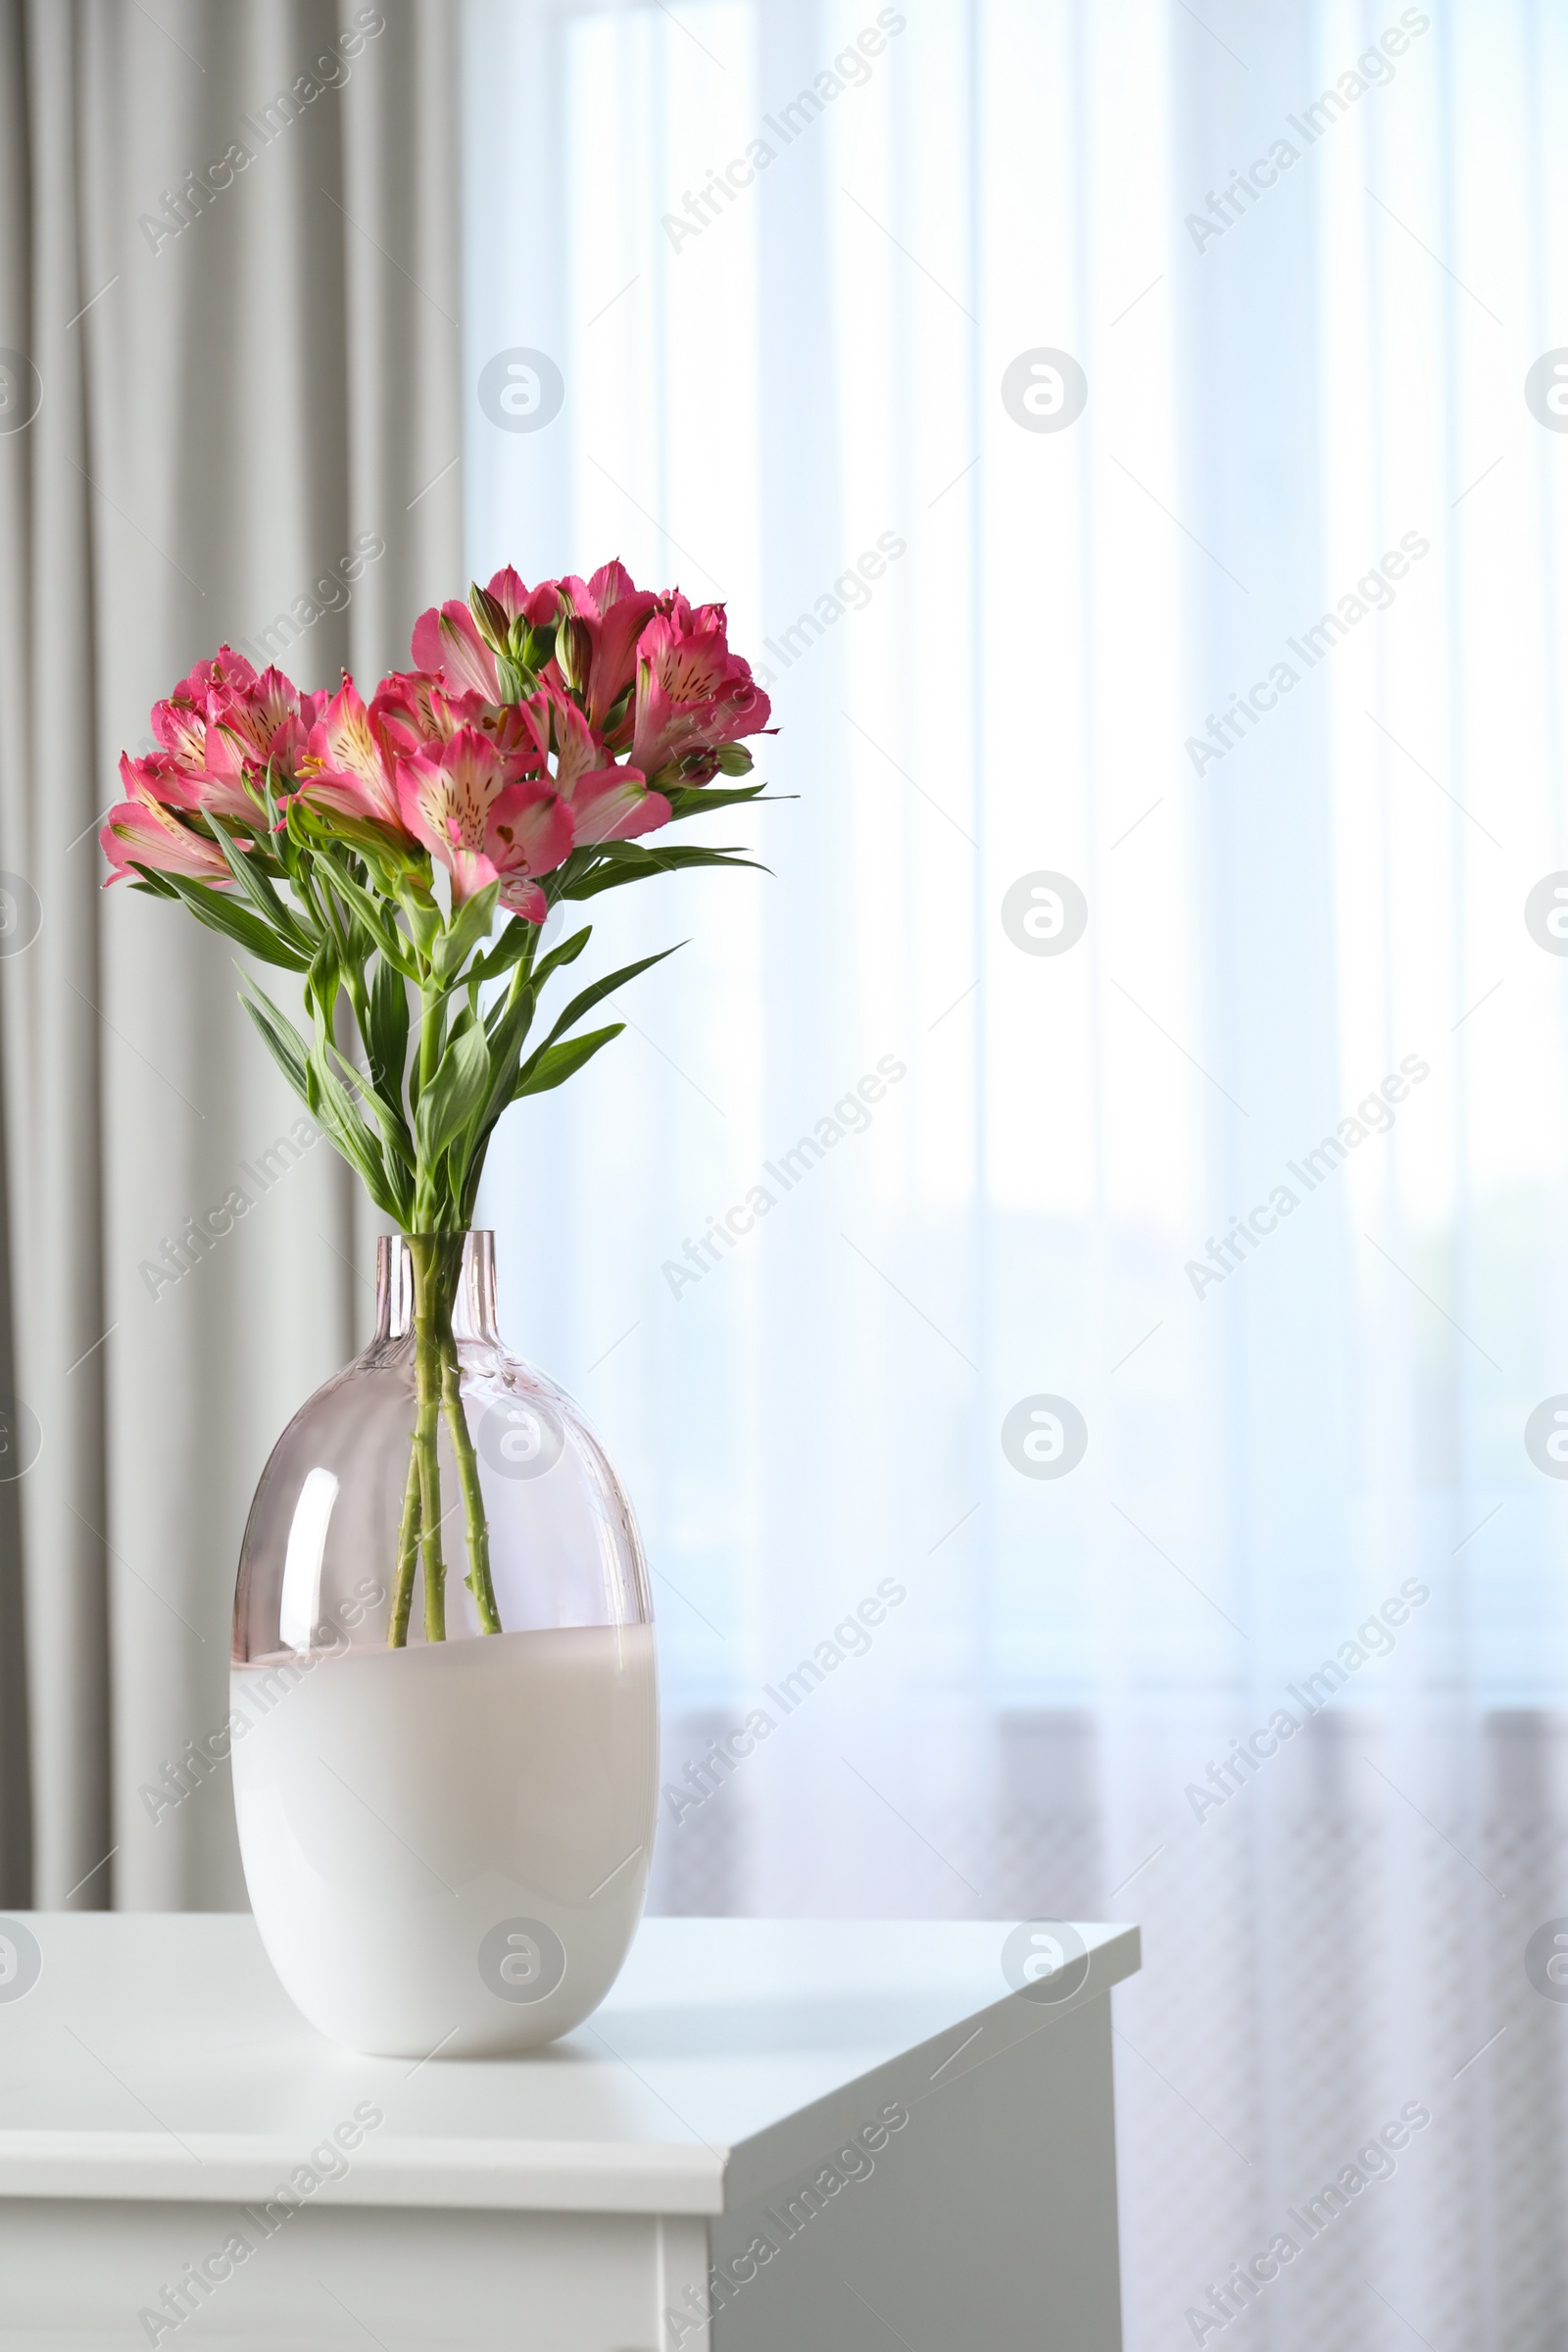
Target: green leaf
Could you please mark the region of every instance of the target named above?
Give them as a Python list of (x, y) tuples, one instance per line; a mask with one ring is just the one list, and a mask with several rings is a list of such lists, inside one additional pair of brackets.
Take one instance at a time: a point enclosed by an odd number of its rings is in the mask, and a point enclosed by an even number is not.
[(366, 927), (378, 953), (410, 979), (418, 977), (409, 942), (400, 931), (386, 903), (365, 888), (337, 859), (321, 859), (317, 876), (324, 880)]
[(456, 1026), (441, 1060), (429, 1084), (420, 1097), (416, 1117), (416, 1135), (421, 1166), (429, 1172), (482, 1109), (489, 1091), (491, 1070), (489, 1046), (481, 1023), (466, 1011)]
[(254, 982), (247, 980), (240, 1000), (286, 1080), (301, 1100), (309, 1103), (308, 1069), (311, 1049), (296, 1028)]
[(531, 1023), (537, 996), (537, 985), (532, 978), (523, 979), (519, 988), (516, 979), (513, 984), (516, 994), (510, 991), (497, 999), (484, 1018), (485, 1032), (493, 1059), (502, 1047), (500, 1043), (504, 1036), (513, 1037), (514, 1051)]
[(411, 1019), (407, 985), (402, 972), (385, 957), (378, 962), (371, 986), (368, 1006), (369, 1032), (365, 1041), (369, 1061), (372, 1084), (388, 1102), (401, 1104), (408, 1051)]
[(248, 854), (242, 852), (222, 824), (212, 825), (215, 838), (234, 877), (250, 901), (259, 918), (298, 953), (310, 956), (318, 944), (313, 934), (307, 930), (283, 902), (270, 880)]
[(310, 964), (306, 983), (307, 997), (315, 1012), (318, 1030), (322, 1036), (330, 1034), (330, 1025), (341, 982), (341, 968), (336, 942), (329, 935), (322, 943)]
[[(301, 973), (308, 968), (309, 959), (278, 937), (248, 907), (239, 905), (214, 887), (183, 876), (167, 875), (171, 895), (178, 897), (201, 923), (241, 946), (261, 960)], [(152, 870), (138, 865), (134, 869), (145, 880)]]
[[(683, 844), (670, 845), (657, 852), (642, 851), (639, 843), (601, 844), (600, 857), (609, 860), (580, 878), (570, 881), (559, 895), (571, 900), (582, 900), (612, 888), (665, 872), (701, 866), (723, 866), (767, 871), (765, 866), (729, 849), (712, 849)], [(636, 858), (625, 856), (628, 851), (640, 851)]]
[(418, 953), (427, 958), (442, 931), (442, 917), (438, 905), (427, 893), (411, 885), (406, 879), (398, 891), (398, 900), (410, 927), (411, 936)]
[(379, 1143), (359, 1117), (352, 1096), (330, 1068), (324, 1051), (318, 1047), (312, 1052), (307, 1069), (308, 1101), (313, 1115), (322, 1123), (334, 1145), (360, 1175), (374, 1204), (386, 1214), (401, 1221), (405, 1213), (407, 1189), (391, 1182)]
[[(330, 1068), (323, 1046), (310, 1047), (297, 1029), (254, 982), (248, 982), (241, 1001), (287, 1082), (325, 1130), (335, 1147), (362, 1178), (374, 1204), (407, 1231), (412, 1217), (413, 1190), (411, 1181), (398, 1182), (389, 1171), (376, 1139), (361, 1122), (348, 1090)], [(378, 1107), (373, 1097), (366, 1096), (373, 1109)]]
[(383, 958), (377, 965), (367, 1007), (368, 1033), (365, 1040), (372, 1091), (368, 1101), (392, 1151), (411, 1170), (415, 1165), (415, 1147), (403, 1106), (403, 1088), (410, 1031), (410, 1011), (407, 986), (400, 972)]
[(466, 978), (470, 985), (479, 985), (501, 976), (536, 949), (538, 932), (536, 927), (520, 916), (514, 916), (504, 927), (496, 944), (487, 955), (477, 959), (469, 968)]
[[(470, 966), (468, 981), (483, 983), (500, 976), (528, 953), (537, 951), (540, 929), (518, 916), (506, 929), (491, 954)], [(530, 972), (530, 984), (536, 993), (551, 974), (579, 957), (592, 935), (592, 926), (585, 926), (553, 949)]]
[(280, 808), (274, 781), (275, 762), (270, 756), (264, 777), (262, 789), (267, 820), (267, 836), (271, 852), (284, 871), (292, 881), (297, 870), (301, 853), (287, 822), (287, 807)]
[(491, 1074), (487, 1095), (473, 1132), (476, 1145), (486, 1137), (512, 1099), (518, 1071), (519, 1055), (533, 1018), (536, 1001), (534, 988), (530, 984), (522, 989), (517, 998), (498, 1008), (486, 1030)]
[(634, 841), (614, 841), (596, 845), (596, 854), (601, 861), (635, 872), (668, 870), (708, 864), (741, 857), (744, 853), (739, 845), (709, 846), (684, 843), (662, 843), (653, 846)]
[(345, 1090), (354, 1101), (362, 1102), (374, 1118), (393, 1156), (413, 1175), (416, 1170), (415, 1147), (399, 1103), (388, 1102), (378, 1090), (365, 1085), (363, 1073), (346, 1060), (333, 1046), (329, 1051), (346, 1073)]
[(416, 1112), (423, 1090), (427, 1049), (432, 1075), (439, 1064), (446, 1038), (446, 998), (434, 991), (420, 993), (419, 1025), (416, 1049), (408, 1064), (407, 1079), (408, 1098), (411, 1113)]
[(530, 622), (520, 613), (511, 623), (511, 658), (525, 668), (537, 673), (543, 670), (554, 657), (557, 627), (556, 620), (538, 624)]
[(368, 817), (351, 816), (341, 810), (327, 812), (317, 808), (303, 792), (295, 792), (285, 803), (285, 829), (288, 840), (297, 847), (321, 857), (346, 844), (353, 847), (357, 853), (400, 872), (424, 862), (424, 855), (386, 825)]
[(625, 1023), (616, 1023), (600, 1030), (542, 1049), (525, 1063), (513, 1093), (512, 1101), (555, 1089), (575, 1073), (605, 1045), (624, 1031)]
[(515, 663), (506, 654), (497, 655), (498, 691), (502, 704), (517, 705), (521, 703), (538, 687), (538, 679), (532, 671)]
[(440, 982), (449, 985), (457, 979), (469, 955), (485, 941), (492, 927), (499, 897), (499, 882), (495, 882), (469, 897), (454, 911), (448, 924), (436, 938), (430, 953), (430, 965), (433, 976)]
[(581, 992), (569, 1003), (555, 1023), (544, 1042), (547, 1050), (581, 1016), (614, 991), (677, 950), (673, 947), (645, 957), (604, 977)]
[(663, 790), (672, 811), (672, 822), (699, 816), (734, 806), (754, 804), (766, 798), (770, 803), (794, 796), (766, 795), (765, 783), (752, 785), (722, 786), (707, 786), (673, 785)]
[(532, 971), (532, 984), (537, 992), (553, 973), (573, 961), (580, 956), (592, 936), (592, 926), (585, 926), (579, 931), (571, 934), (547, 955)]

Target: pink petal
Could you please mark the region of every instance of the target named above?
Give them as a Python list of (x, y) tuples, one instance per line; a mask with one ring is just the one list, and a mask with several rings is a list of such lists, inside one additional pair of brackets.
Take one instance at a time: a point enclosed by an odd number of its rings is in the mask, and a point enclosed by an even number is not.
[(498, 871), (535, 875), (553, 870), (570, 855), (574, 840), (574, 825), (570, 808), (546, 779), (528, 778), (509, 784), (497, 797), (488, 818), (484, 847)]
[(515, 875), (506, 875), (501, 879), (500, 902), (511, 911), (537, 925), (545, 923), (549, 910), (548, 900), (538, 884)]
[(436, 675), (416, 672), (391, 674), (377, 689), (369, 710), (370, 725), (397, 755), (404, 756), (422, 747), (437, 747), (451, 736), (460, 722), (451, 698), (444, 695)]
[(309, 743), (309, 730), (301, 716), (289, 712), (277, 725), (268, 747), (268, 758), (273, 762), (277, 778), (291, 782), (299, 778)]
[(514, 566), (508, 565), (496, 572), (488, 584), (487, 592), (502, 608), (510, 622), (526, 611), (529, 593)]
[(508, 763), (493, 743), (476, 728), (465, 725), (437, 753), (417, 752), (398, 762), (397, 785), (402, 820), (450, 870), (455, 903), (460, 903), (497, 877), (498, 869), (488, 857), (487, 827), (491, 812), (504, 789)]
[[(629, 572), (617, 559), (597, 569), (587, 585), (596, 612), (603, 617), (615, 603), (630, 598), (641, 598), (646, 592), (638, 591)], [(651, 611), (657, 600), (650, 594), (647, 601)]]
[[(322, 807), (333, 807), (396, 826), (399, 821), (397, 794), (387, 761), (365, 706), (351, 678), (345, 677), (342, 687), (311, 733), (306, 765), (311, 772), (307, 790)], [(317, 790), (318, 777), (331, 784), (331, 794)]]
[(118, 765), (128, 799), (148, 806), (195, 808), (199, 806), (199, 784), (171, 754), (160, 752), (136, 760), (122, 752)]
[(116, 805), (98, 838), (113, 870), (110, 881), (126, 877), (133, 863), (229, 886), (233, 879), (217, 844), (196, 835), (155, 806), (139, 800)]
[(659, 828), (671, 819), (671, 805), (662, 793), (647, 790), (641, 772), (634, 768), (612, 765), (583, 775), (576, 782), (571, 805), (576, 841), (586, 844), (631, 839)]
[(224, 643), (220, 648), (212, 665), (214, 682), (223, 684), (247, 693), (255, 689), (258, 682), (257, 673), (249, 661)]
[(461, 691), (475, 691), (493, 704), (500, 700), (499, 680), (493, 655), (480, 637), (467, 606), (454, 599), (419, 615), (413, 632), (412, 651), (417, 668), (440, 673), (445, 682)]
[(204, 768), (207, 724), (204, 704), (200, 707), (181, 696), (154, 705), (151, 715), (153, 732), (165, 749), (194, 773)]

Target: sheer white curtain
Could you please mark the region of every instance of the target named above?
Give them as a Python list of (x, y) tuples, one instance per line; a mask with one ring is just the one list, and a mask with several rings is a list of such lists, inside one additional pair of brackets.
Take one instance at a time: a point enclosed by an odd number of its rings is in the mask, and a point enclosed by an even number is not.
[[(509, 558), (530, 578), (621, 556), (640, 579), (724, 600), (775, 701), (774, 807), (712, 837), (759, 841), (769, 876), (694, 877), (598, 905), (605, 962), (689, 941), (617, 1004), (628, 1033), (577, 1086), (513, 1122), (488, 1183), (513, 1337), (581, 1396), (637, 1495), (660, 1598), (669, 1788), (658, 1884), (666, 1908), (1141, 1917), (1147, 1970), (1117, 2001), (1129, 2344), (1228, 2337), (1226, 2278), (1282, 2232), (1302, 2243), (1244, 2325), (1269, 2346), (1546, 2344), (1564, 2302), (1562, 2010), (1526, 1977), (1527, 1939), (1568, 1905), (1566, 1490), (1526, 1419), (1567, 1385), (1562, 1049), (1568, 970), (1526, 898), (1567, 861), (1556, 643), (1567, 446), (1525, 373), (1561, 339), (1568, 22), (1520, 0), (1456, 11), (1110, 4), (514, 6), (471, 0), (467, 20), (468, 552), (479, 577)], [(1289, 2219), (1408, 2105), (1431, 2117), (1319, 2243)], [(562, 370), (563, 405), (501, 420), (473, 387), (535, 353)], [(688, 1768), (758, 1712), (772, 1728), (710, 1795)], [(1060, 1409), (1083, 1416), (1082, 1460), (1045, 1478)], [(1077, 892), (1088, 921), (1058, 953), (1050, 922)]]

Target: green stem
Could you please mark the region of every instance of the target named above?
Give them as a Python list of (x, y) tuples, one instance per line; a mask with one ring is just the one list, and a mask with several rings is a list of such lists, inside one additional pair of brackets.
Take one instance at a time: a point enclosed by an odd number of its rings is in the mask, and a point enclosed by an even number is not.
[(421, 1526), (421, 1496), (420, 1458), (416, 1446), (411, 1446), (410, 1463), (399, 1534), (392, 1615), (388, 1633), (389, 1646), (406, 1646)]
[[(442, 1040), (444, 994), (425, 981), (420, 990), (420, 1020), (417, 1062), (420, 1098), (432, 1080), (439, 1061)], [(422, 1152), (416, 1177), (415, 1207), (416, 1221), (423, 1230), (433, 1224), (439, 1207), (435, 1193), (435, 1170), (424, 1167)]]
[(445, 1640), (445, 1566), (442, 1547), (438, 1436), (444, 1347), (450, 1340), (450, 1236), (413, 1235), (408, 1238), (414, 1271), (416, 1408), (413, 1446), (417, 1467), (423, 1542), (425, 1637), (428, 1642)]
[(474, 1602), (482, 1633), (489, 1635), (502, 1631), (491, 1576), (487, 1520), (476, 1456), (461, 1396), (459, 1359), (455, 1341), (444, 1353), (442, 1371), (442, 1399), (458, 1468), (465, 1516), (469, 1568), (466, 1583)]

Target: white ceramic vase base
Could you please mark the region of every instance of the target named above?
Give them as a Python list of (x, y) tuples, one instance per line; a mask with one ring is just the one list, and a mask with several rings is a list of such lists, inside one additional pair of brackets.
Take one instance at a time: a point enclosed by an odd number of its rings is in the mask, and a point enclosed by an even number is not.
[(232, 1669), (234, 1798), (251, 1903), (268, 1955), (296, 2007), (331, 2040), (365, 2053), (412, 2058), (491, 2056), (536, 2049), (583, 2021), (611, 1989), (634, 1935), (646, 1892), (657, 1800), (657, 1679), (651, 1624), (528, 1631), (399, 1649), (276, 1657)]

